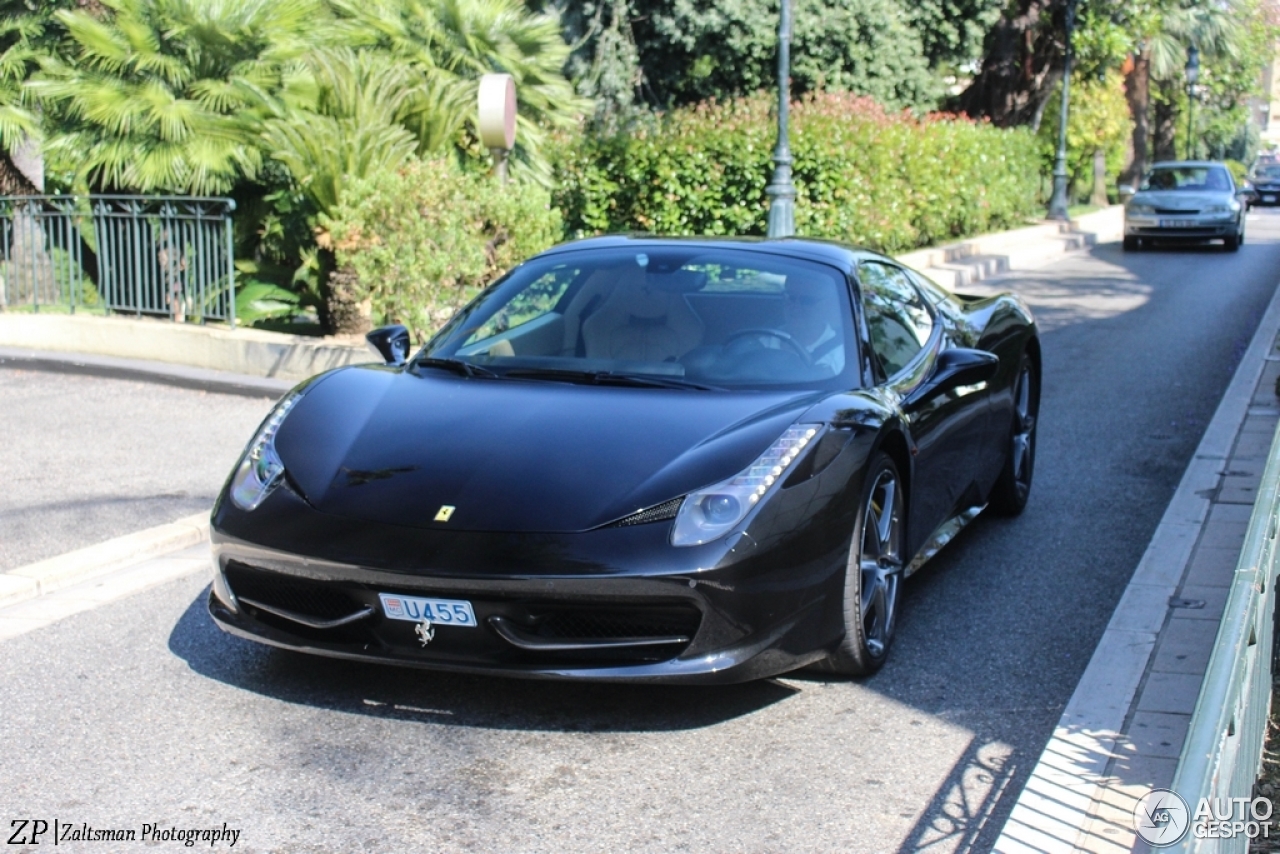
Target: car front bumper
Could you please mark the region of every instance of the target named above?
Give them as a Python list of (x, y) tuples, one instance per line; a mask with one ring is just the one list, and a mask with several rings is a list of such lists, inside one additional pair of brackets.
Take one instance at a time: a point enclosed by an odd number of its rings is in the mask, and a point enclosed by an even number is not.
[[(852, 524), (838, 502), (797, 529), (790, 504), (813, 499), (801, 488), (744, 533), (704, 546), (678, 549), (669, 545), (670, 521), (562, 535), (489, 534), (417, 530), (324, 516), (283, 488), (252, 515), (221, 505), (213, 522), (214, 584), (207, 603), (211, 617), (226, 632), (273, 646), (327, 656), (425, 668), (535, 678), (639, 682), (733, 683), (772, 676), (820, 660), (841, 641), (844, 568)], [(466, 601), (474, 611), (475, 627), (433, 622), (428, 632), (386, 613), (380, 595)], [(429, 561), (403, 560), (406, 555), (432, 555)]]
[(1206, 240), (1226, 238), (1239, 234), (1241, 229), (1241, 223), (1237, 215), (1226, 218), (1219, 216), (1125, 216), (1125, 236), (1164, 240)]

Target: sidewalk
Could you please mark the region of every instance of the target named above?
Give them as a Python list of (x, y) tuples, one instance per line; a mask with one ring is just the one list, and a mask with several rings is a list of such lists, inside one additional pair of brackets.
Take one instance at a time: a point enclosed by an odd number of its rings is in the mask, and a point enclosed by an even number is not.
[(1265, 465), (1280, 419), (1276, 385), (1280, 372), (1280, 289), (1265, 315), (1065, 711), (993, 849), (998, 852), (1106, 852), (1149, 851), (1134, 832), (1133, 807), (1151, 788), (1170, 788), (1215, 641)]

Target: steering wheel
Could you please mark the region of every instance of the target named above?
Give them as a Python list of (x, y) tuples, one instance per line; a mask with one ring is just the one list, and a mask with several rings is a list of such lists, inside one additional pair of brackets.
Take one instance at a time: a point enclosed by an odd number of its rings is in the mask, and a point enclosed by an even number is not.
[(813, 361), (812, 356), (800, 342), (792, 335), (782, 330), (761, 327), (741, 330), (729, 336), (723, 345), (726, 353), (735, 341), (748, 337), (765, 338), (771, 338), (783, 343), (787, 349), (800, 357), (806, 367), (813, 367)]

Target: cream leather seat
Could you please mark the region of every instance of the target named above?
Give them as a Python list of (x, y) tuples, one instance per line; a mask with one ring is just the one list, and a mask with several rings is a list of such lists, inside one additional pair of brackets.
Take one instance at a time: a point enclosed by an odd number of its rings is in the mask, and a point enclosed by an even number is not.
[(689, 306), (680, 291), (652, 287), (642, 269), (633, 268), (617, 273), (622, 277), (603, 304), (582, 322), (581, 330), (587, 358), (652, 361), (674, 361), (701, 343), (703, 335), (703, 324)]

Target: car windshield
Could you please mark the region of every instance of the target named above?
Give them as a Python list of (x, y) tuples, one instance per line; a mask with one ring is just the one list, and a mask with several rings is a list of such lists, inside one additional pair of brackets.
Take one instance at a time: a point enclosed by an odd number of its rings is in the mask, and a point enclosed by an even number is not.
[(1280, 165), (1271, 165), (1273, 166), (1258, 167), (1254, 174), (1255, 180), (1273, 181), (1280, 180)]
[(536, 258), (516, 268), (457, 314), (426, 346), (417, 362), (447, 360), (484, 369), (493, 376), (556, 381), (713, 389), (776, 388), (849, 388), (857, 385), (850, 294), (844, 274), (832, 267), (763, 251), (639, 244), (624, 248), (586, 248)]
[(1179, 166), (1181, 167), (1158, 168), (1151, 171), (1144, 180), (1142, 188), (1152, 190), (1197, 191), (1228, 191), (1232, 189), (1231, 179), (1225, 168), (1213, 166)]

